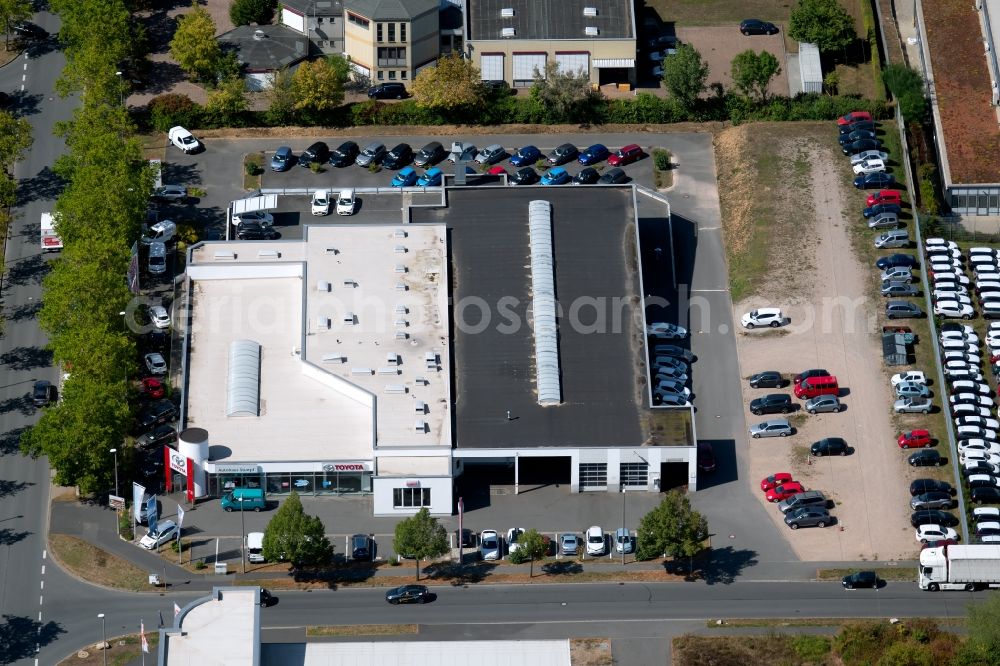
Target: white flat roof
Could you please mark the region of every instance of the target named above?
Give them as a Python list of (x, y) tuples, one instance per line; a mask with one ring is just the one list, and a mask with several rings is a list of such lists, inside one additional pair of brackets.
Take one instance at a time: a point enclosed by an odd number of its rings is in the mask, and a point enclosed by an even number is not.
[(571, 666), (569, 640), (511, 640), (507, 641), (439, 641), (306, 643), (305, 657), (302, 662), (290, 661), (281, 663), (300, 663), (304, 666), (355, 666), (359, 664), (391, 664), (395, 666), (465, 666), (478, 660), (471, 655), (479, 655), (492, 666), (520, 666), (524, 664), (544, 664), (548, 666)]
[[(207, 429), (210, 444), (228, 447), (232, 453), (221, 462), (329, 461), (371, 459), (375, 437), (380, 446), (426, 448), (452, 447), (447, 248), (444, 225), (308, 225), (303, 241), (207, 243), (193, 249), (187, 271), (192, 284), (186, 425)], [(261, 345), (260, 400), (258, 416), (226, 416), (229, 348), (234, 340), (253, 340)]]
[(191, 664), (211, 665), (216, 664), (243, 664), (250, 665), (260, 662), (254, 658), (258, 648), (259, 641), (256, 631), (256, 588), (238, 589), (226, 588), (213, 592), (213, 597), (188, 609), (181, 619), (179, 634), (167, 629), (162, 635), (166, 641), (165, 652), (166, 658), (164, 666), (187, 666)]

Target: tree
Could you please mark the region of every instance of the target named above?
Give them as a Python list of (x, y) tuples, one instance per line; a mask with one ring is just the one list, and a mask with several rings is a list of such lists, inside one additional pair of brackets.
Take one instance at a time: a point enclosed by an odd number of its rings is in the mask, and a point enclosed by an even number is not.
[(536, 529), (532, 528), (523, 533), (518, 540), (518, 547), (516, 553), (521, 554), (529, 560), (529, 578), (533, 577), (533, 564), (536, 559), (540, 559), (548, 555), (549, 543)]
[(294, 108), (301, 111), (322, 113), (336, 109), (343, 101), (345, 85), (349, 74), (349, 66), (341, 56), (331, 56), (310, 62), (303, 62), (292, 75), (291, 86), (295, 99)]
[(283, 502), (264, 530), (263, 553), (265, 559), (272, 561), (290, 561), (293, 567), (299, 567), (327, 563), (332, 555), (333, 547), (325, 535), (324, 525), (319, 518), (305, 513), (298, 492), (292, 491), (288, 498)]
[(536, 70), (534, 74), (534, 81), (531, 91), (532, 97), (548, 110), (551, 120), (564, 122), (582, 114), (576, 113), (592, 102), (598, 100), (602, 97), (601, 93), (592, 89), (587, 71), (562, 71), (556, 61), (546, 60), (544, 73)]
[(7, 170), (17, 161), (23, 158), (24, 154), (33, 142), (30, 123), (25, 118), (16, 118), (8, 112), (0, 111), (0, 170)]
[(484, 90), (478, 69), (472, 65), (471, 60), (461, 57), (457, 54), (450, 54), (439, 59), (437, 66), (424, 68), (416, 77), (411, 87), (411, 91), (418, 105), (425, 108), (450, 110), (456, 108), (480, 106), (484, 98)]
[(295, 92), (292, 87), (292, 76), (287, 69), (283, 68), (274, 71), (270, 87), (266, 88), (265, 95), (269, 103), (266, 114), (270, 123), (278, 125), (284, 124), (292, 118), (296, 99)]
[(856, 38), (854, 20), (841, 6), (837, 0), (799, 0), (799, 4), (791, 12), (788, 31), (789, 36), (797, 41), (816, 44), (821, 52), (843, 50), (850, 46)]
[(681, 44), (674, 55), (664, 58), (662, 62), (663, 72), (663, 84), (672, 97), (686, 109), (690, 109), (705, 90), (709, 69), (708, 64), (703, 61), (699, 52), (687, 44)]
[(661, 503), (642, 518), (638, 531), (638, 547), (637, 558), (642, 559), (649, 559), (667, 555), (674, 557), (692, 557), (702, 549), (702, 544), (708, 535), (707, 522), (703, 516), (692, 509), (688, 497), (678, 491), (670, 491), (664, 497)]
[(18, 21), (29, 19), (32, 15), (33, 11), (30, 0), (0, 0), (0, 23), (3, 27), (5, 35), (5, 50), (10, 50), (10, 36), (13, 31), (12, 26)]
[(767, 89), (773, 77), (780, 73), (781, 67), (776, 57), (769, 52), (765, 51), (758, 53), (748, 49), (736, 55), (731, 62), (731, 74), (734, 82), (744, 95), (753, 96), (760, 100), (767, 99)]
[(270, 23), (273, 18), (276, 5), (276, 0), (234, 0), (231, 4), (229, 10), (229, 16), (235, 26), (243, 25), (256, 24), (260, 25)]
[(214, 75), (222, 58), (221, 49), (216, 39), (216, 27), (209, 13), (195, 1), (192, 5), (192, 12), (177, 17), (177, 27), (173, 38), (170, 43), (170, 54), (188, 74), (202, 81), (210, 81)]
[(415, 515), (398, 523), (395, 528), (393, 547), (395, 552), (405, 558), (414, 558), (416, 566), (416, 579), (419, 580), (420, 572), (419, 564), (421, 559), (439, 557), (446, 554), (450, 551), (446, 530), (435, 518), (431, 517), (428, 509), (424, 506)]
[(229, 119), (247, 110), (249, 105), (243, 79), (237, 76), (225, 79), (215, 89), (209, 93), (205, 108), (209, 112), (217, 115), (224, 119)]

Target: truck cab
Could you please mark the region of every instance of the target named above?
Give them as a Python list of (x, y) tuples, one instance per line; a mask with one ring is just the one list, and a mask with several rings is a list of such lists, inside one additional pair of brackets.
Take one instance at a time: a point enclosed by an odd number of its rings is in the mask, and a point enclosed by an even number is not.
[(971, 545), (955, 545), (923, 549), (920, 554), (918, 576), (919, 589), (934, 591), (943, 590), (961, 590), (972, 591), (978, 589), (1000, 587), (1000, 546), (989, 544), (973, 544)]

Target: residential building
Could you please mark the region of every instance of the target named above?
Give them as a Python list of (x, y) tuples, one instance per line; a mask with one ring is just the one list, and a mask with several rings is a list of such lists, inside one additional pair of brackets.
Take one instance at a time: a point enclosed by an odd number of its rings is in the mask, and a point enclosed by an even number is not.
[(438, 0), (343, 0), (345, 21), (345, 43), (344, 52), (349, 58), (355, 70), (375, 83), (390, 81), (409, 83), (421, 68), (436, 63), (440, 52), (440, 6)]
[(292, 68), (309, 56), (309, 41), (301, 35), (283, 25), (239, 26), (217, 38), (223, 50), (235, 53), (238, 61), (243, 69), (246, 88), (251, 91), (261, 91), (270, 88), (274, 70)]
[(281, 6), (280, 23), (306, 36), (317, 50), (324, 54), (340, 54), (344, 52), (344, 41), (345, 35), (344, 24), (345, 18), (341, 0), (283, 0)]
[(515, 87), (530, 87), (536, 72), (544, 75), (546, 62), (556, 62), (561, 70), (583, 72), (596, 84), (615, 83), (636, 85), (636, 34), (635, 17), (632, 0), (570, 0), (563, 2), (548, 0), (466, 0), (466, 52), (480, 70), (483, 80), (504, 80)]

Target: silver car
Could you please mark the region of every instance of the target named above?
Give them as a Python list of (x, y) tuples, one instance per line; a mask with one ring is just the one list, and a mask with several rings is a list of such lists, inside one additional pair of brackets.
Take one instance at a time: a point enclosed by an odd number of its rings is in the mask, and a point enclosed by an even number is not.
[(838, 413), (844, 408), (837, 396), (827, 395), (823, 395), (806, 401), (804, 408), (809, 414), (824, 413)]
[(769, 437), (785, 437), (793, 434), (793, 429), (787, 419), (771, 419), (754, 425), (749, 428), (749, 435), (754, 438)]
[(916, 382), (907, 381), (899, 383), (895, 387), (897, 398), (906, 396), (925, 397), (923, 398), (930, 397), (930, 389), (924, 384)]

